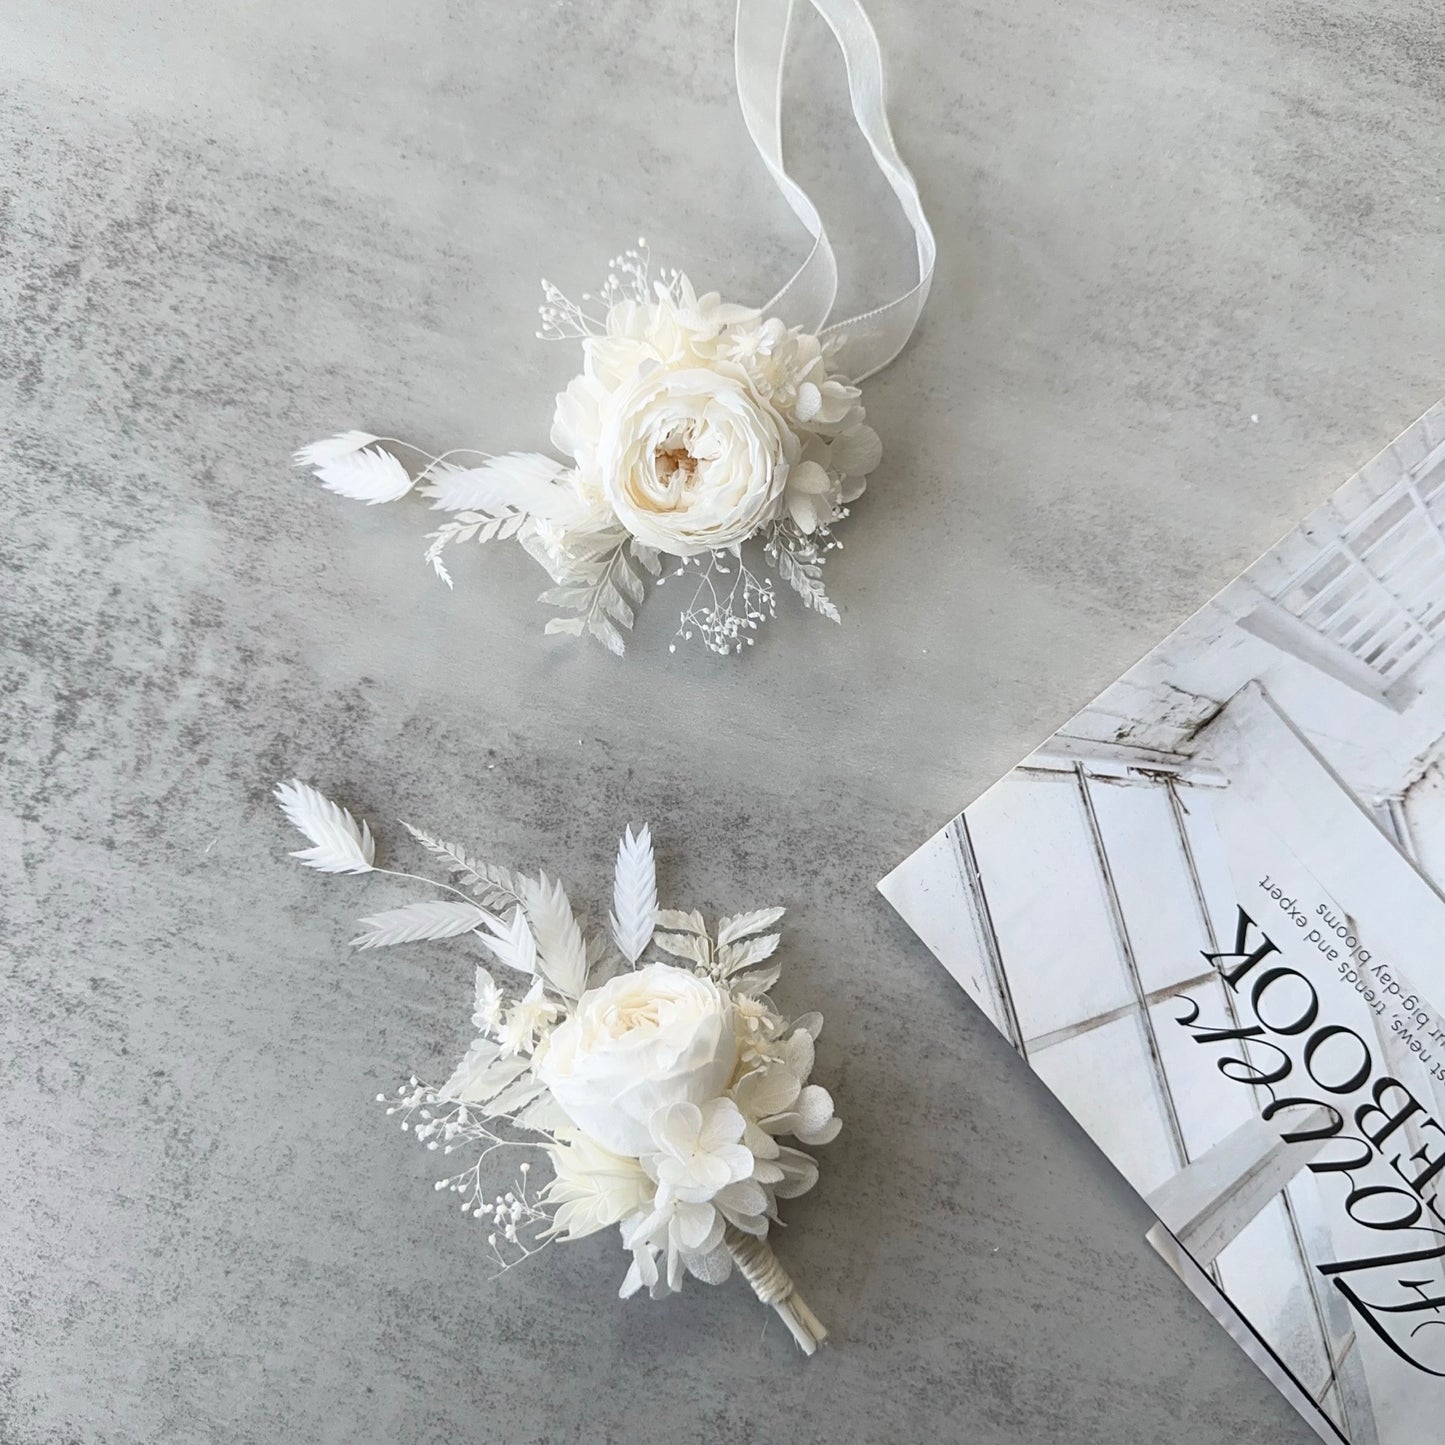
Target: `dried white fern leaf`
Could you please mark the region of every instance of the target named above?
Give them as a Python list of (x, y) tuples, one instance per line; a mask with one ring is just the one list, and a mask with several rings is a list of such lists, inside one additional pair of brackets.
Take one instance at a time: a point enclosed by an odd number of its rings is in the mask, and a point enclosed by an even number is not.
[(718, 926), (717, 940), (720, 945), (725, 944), (763, 932), (777, 924), (784, 916), (786, 909), (782, 907), (775, 907), (722, 918)]
[(274, 795), (285, 816), (312, 843), (313, 847), (290, 854), (306, 866), (325, 872), (356, 874), (371, 871), (374, 865), (375, 844), (367, 823), (358, 824), (350, 813), (301, 780), (295, 779), (277, 785)]
[(637, 605), (645, 594), (645, 586), (626, 560), (630, 544), (626, 534), (609, 528), (574, 546), (563, 569), (555, 565), (539, 537), (523, 538), (523, 545), (551, 574), (559, 585), (544, 592), (539, 599), (579, 615), (550, 620), (545, 632), (591, 636), (616, 655), (625, 655), (625, 642), (621, 629), (633, 628)]
[(351, 946), (363, 949), (391, 946), (402, 943), (455, 937), (473, 930), (491, 918), (482, 908), (464, 901), (428, 900), (406, 905), (363, 918), (359, 922), (366, 931), (351, 941)]
[(628, 962), (635, 965), (653, 937), (657, 912), (656, 866), (650, 828), (645, 824), (635, 836), (629, 826), (620, 842), (615, 868), (613, 910), (610, 921), (613, 939)]
[(585, 990), (588, 966), (587, 952), (582, 933), (562, 884), (542, 873), (537, 880), (526, 880), (523, 901), (536, 943), (539, 971), (562, 995), (575, 999)]
[(301, 448), (293, 454), (293, 462), (295, 466), (316, 468), (349, 455), (380, 440), (373, 435), (357, 430), (350, 430)]
[(434, 509), (454, 511), (475, 510), (496, 517), (513, 511), (550, 519), (576, 507), (571, 489), (558, 485), (570, 468), (541, 454), (517, 452), (491, 458), (478, 467), (466, 468), (444, 465), (431, 470), (421, 492), (432, 500)]
[(437, 838), (401, 819), (402, 825), (417, 842), (443, 861), (458, 883), (476, 895), (486, 907), (496, 908), (502, 903), (521, 903), (522, 877), (513, 870), (476, 860), (462, 846)]
[(537, 959), (537, 944), (522, 908), (514, 909), (509, 920), (504, 921), (491, 915), (483, 915), (487, 932), (480, 935), (483, 942), (502, 964), (519, 972), (530, 975), (536, 973)]
[(817, 560), (805, 560), (783, 545), (777, 551), (778, 570), (783, 579), (802, 599), (806, 606), (835, 623), (841, 623), (841, 617), (836, 607), (828, 597), (821, 579), (822, 563)]
[(325, 489), (372, 506), (396, 500), (411, 490), (413, 483), (411, 475), (397, 458), (379, 448), (373, 447), (339, 457), (316, 467), (315, 475)]

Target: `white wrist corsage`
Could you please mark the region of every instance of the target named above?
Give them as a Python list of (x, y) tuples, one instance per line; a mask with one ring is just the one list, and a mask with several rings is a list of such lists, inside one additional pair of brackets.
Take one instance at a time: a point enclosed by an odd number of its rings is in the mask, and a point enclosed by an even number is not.
[(820, 577), (839, 523), (881, 458), (879, 436), (866, 424), (858, 382), (889, 363), (914, 330), (931, 282), (936, 248), (915, 185), (888, 132), (878, 42), (857, 0), (812, 0), (844, 49), (855, 116), (915, 233), (919, 280), (905, 295), (851, 319), (826, 325), (836, 292), (837, 265), (816, 208), (782, 167), (780, 93), (791, 0), (739, 0), (736, 41), (738, 95), (751, 137), (788, 203), (815, 239), (812, 252), (794, 277), (761, 310), (725, 303), (715, 291), (701, 295), (677, 269), (652, 275), (645, 241), (613, 259), (603, 288), (573, 304), (545, 280), (539, 338), (582, 341), (582, 371), (557, 398), (550, 441), (567, 462), (531, 451), (495, 455), (463, 449), (436, 455), (393, 438), (353, 430), (300, 449), (295, 458), (333, 492), (370, 504), (394, 501), (417, 489), (450, 518), (431, 534), (425, 560), (451, 586), (442, 552), (453, 543), (516, 539), (555, 583), (540, 599), (562, 611), (545, 630), (593, 637), (620, 655), (650, 578), (695, 587), (680, 613), (679, 633), (723, 654), (740, 651), (763, 621), (775, 614), (777, 577), (822, 616), (840, 620)]
[[(780, 906), (722, 918), (712, 930), (699, 913), (659, 908), (650, 830), (625, 834), (618, 849), (610, 917), (596, 930), (575, 914), (560, 881), (479, 863), (457, 847), (405, 826), (456, 881), (433, 884), (444, 895), (362, 918), (360, 949), (471, 934), (518, 984), (504, 989), (483, 966), (476, 969), (471, 1044), (452, 1076), (438, 1088), (412, 1079), (378, 1100), (428, 1149), (462, 1157), (465, 1166), (434, 1186), (459, 1197), (461, 1210), (485, 1225), (488, 1253), (500, 1272), (522, 1262), (554, 1240), (577, 1240), (614, 1224), (631, 1259), (619, 1293), (625, 1298), (645, 1289), (655, 1298), (680, 1289), (686, 1275), (721, 1284), (736, 1267), (764, 1303), (772, 1305), (806, 1354), (826, 1335), (767, 1242), (782, 1200), (806, 1193), (818, 1181), (818, 1164), (803, 1148), (828, 1143), (842, 1128), (827, 1090), (809, 1082), (822, 1018), (816, 1012), (786, 1021), (768, 996), (777, 979)], [(377, 867), (370, 828), (309, 786), (297, 780), (277, 787), (277, 802), (312, 845), (292, 855), (324, 872), (414, 875)], [(552, 1178), (540, 1186), (531, 1174), (534, 1159), (551, 1167)]]

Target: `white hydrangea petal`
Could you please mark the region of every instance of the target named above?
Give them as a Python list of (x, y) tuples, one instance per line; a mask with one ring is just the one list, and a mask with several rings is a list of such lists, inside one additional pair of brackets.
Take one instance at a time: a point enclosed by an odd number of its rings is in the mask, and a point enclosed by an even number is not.
[(747, 1075), (735, 1086), (735, 1092), (740, 1106), (754, 1122), (765, 1119), (790, 1109), (800, 1093), (802, 1081), (783, 1061), (772, 1061)]
[(676, 1101), (656, 1111), (652, 1116), (649, 1127), (653, 1140), (660, 1148), (681, 1158), (691, 1153), (699, 1139), (703, 1125), (703, 1115), (697, 1105), (687, 1101)]
[(727, 1213), (730, 1218), (734, 1215), (751, 1216), (765, 1215), (767, 1208), (767, 1196), (760, 1184), (750, 1179), (743, 1179), (731, 1183), (712, 1200), (715, 1207)]
[(643, 1247), (654, 1235), (667, 1226), (670, 1218), (669, 1205), (659, 1204), (648, 1212), (639, 1212), (624, 1219), (619, 1225), (624, 1246), (635, 1251)]
[(666, 1277), (653, 1287), (652, 1296), (656, 1301), (669, 1293), (679, 1292), (682, 1286), (684, 1271), (683, 1255), (681, 1251), (670, 1248), (668, 1252)]
[(744, 1141), (756, 1161), (777, 1159), (780, 1148), (775, 1138), (750, 1120), (745, 1132)]
[(832, 490), (833, 484), (826, 469), (817, 461), (806, 460), (791, 468), (788, 477), (788, 489), (817, 496), (825, 496)]
[(785, 1171), (771, 1159), (755, 1157), (752, 1174), (752, 1178), (762, 1185), (771, 1185), (782, 1181), (785, 1177)]
[(619, 1298), (628, 1299), (638, 1292), (643, 1287), (645, 1282), (642, 1276), (638, 1258), (635, 1256), (625, 1275), (619, 1291)]
[(815, 1064), (815, 1052), (813, 1035), (804, 1029), (796, 1029), (784, 1044), (784, 1058), (788, 1068), (798, 1079), (801, 1083), (806, 1083), (812, 1072)]
[(819, 526), (824, 525), (831, 512), (831, 508), (825, 509), (820, 507), (817, 498), (807, 492), (790, 492), (785, 498), (789, 514), (800, 532), (809, 537), (816, 532)]
[(815, 421), (820, 427), (836, 426), (846, 420), (861, 395), (858, 389), (831, 377), (816, 389), (819, 393), (819, 403), (807, 420)]
[(721, 1234), (722, 1224), (712, 1203), (679, 1201), (674, 1204), (673, 1233), (682, 1249), (690, 1253), (705, 1252), (715, 1247), (719, 1241), (711, 1237), (716, 1233)]
[(702, 1282), (711, 1285), (720, 1285), (730, 1279), (733, 1269), (732, 1256), (724, 1245), (708, 1252), (684, 1255), (684, 1263), (689, 1273)]
[(711, 1157), (726, 1167), (729, 1183), (748, 1178), (752, 1172), (754, 1164), (753, 1154), (744, 1146), (739, 1144), (729, 1144), (717, 1150)]
[(736, 1146), (744, 1131), (746, 1122), (732, 1099), (721, 1098), (708, 1105), (707, 1113), (700, 1115), (700, 1126), (696, 1133), (696, 1147), (701, 1153), (721, 1153), (726, 1146)]
[(816, 1161), (809, 1155), (791, 1148), (784, 1148), (780, 1152), (777, 1162), (784, 1172), (785, 1179), (774, 1187), (774, 1193), (780, 1198), (796, 1198), (810, 1191), (818, 1181), (819, 1169)]
[(755, 321), (759, 314), (757, 309), (731, 303), (718, 303), (711, 308), (711, 319), (724, 326), (747, 324)]
[(866, 476), (879, 465), (882, 455), (882, 444), (877, 432), (867, 424), (860, 424), (839, 434), (832, 442), (830, 452), (830, 465), (839, 473), (852, 477)]

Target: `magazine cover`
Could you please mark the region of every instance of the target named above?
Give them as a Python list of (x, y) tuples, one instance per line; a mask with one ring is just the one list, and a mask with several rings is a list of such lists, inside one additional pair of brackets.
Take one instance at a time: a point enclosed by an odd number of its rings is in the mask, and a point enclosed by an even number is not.
[(881, 890), (1148, 1202), (1161, 1222), (1150, 1239), (1325, 1439), (1360, 1445), (1418, 1445), (1441, 1438), (1445, 1388), (1445, 403), (1431, 410), (1265, 556), (883, 881)]

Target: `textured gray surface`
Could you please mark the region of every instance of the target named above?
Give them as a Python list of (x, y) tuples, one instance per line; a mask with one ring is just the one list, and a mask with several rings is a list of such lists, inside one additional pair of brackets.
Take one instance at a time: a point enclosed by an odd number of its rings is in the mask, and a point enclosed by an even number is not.
[[(422, 507), (354, 508), (287, 474), (293, 445), (351, 423), (439, 443), (536, 447), (574, 353), (531, 340), (538, 271), (579, 290), (632, 235), (743, 300), (767, 294), (803, 249), (746, 144), (731, 94), (727, 3), (507, 4), (20, 2), (0, 17), (0, 393), (6, 418), (3, 865), (5, 963), (0, 1438), (9, 1442), (884, 1440), (1282, 1445), (1307, 1434), (1144, 1246), (1145, 1211), (872, 890), (876, 879), (1437, 397), (1445, 319), (1438, 162), (1445, 54), (1431, 0), (877, 4), (893, 69), (895, 129), (928, 197), (943, 249), (934, 302), (914, 347), (867, 390), (886, 456), (832, 571), (842, 629), (792, 609), (738, 662), (666, 652), (670, 609), (651, 605), (627, 663), (541, 635), (534, 564), (512, 549), (465, 556), (450, 595), (417, 562)], [(705, 906), (794, 903), (784, 1002), (830, 1016), (819, 1059), (848, 1125), (782, 1244), (835, 1339), (808, 1364), (738, 1287), (619, 1307), (615, 1243), (596, 1239), (486, 1286), (475, 1233), (430, 1192), (434, 1161), (384, 1126), (370, 1097), (402, 1068), (448, 1060), (464, 1041), (469, 965), (461, 949), (346, 954), (351, 918), (404, 897), (400, 884), (302, 875), (266, 793), (299, 772), (383, 822), (401, 813), (507, 859), (550, 862), (595, 895), (623, 820), (655, 821), (673, 894)], [(811, 16), (797, 44), (796, 153), (836, 225), (854, 298), (905, 272), (902, 223), (828, 187), (859, 147), (842, 122), (842, 82)]]

